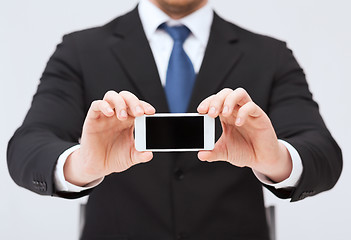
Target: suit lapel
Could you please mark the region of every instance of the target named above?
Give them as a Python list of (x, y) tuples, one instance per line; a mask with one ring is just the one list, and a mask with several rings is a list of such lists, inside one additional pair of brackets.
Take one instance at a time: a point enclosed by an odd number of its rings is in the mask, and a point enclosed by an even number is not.
[[(112, 49), (117, 59), (123, 67), (138, 91), (140, 98), (152, 104), (157, 110), (157, 112), (169, 112), (165, 93), (159, 77), (156, 64), (150, 47), (142, 26), (136, 7), (133, 11), (120, 18), (118, 23), (116, 23), (115, 30), (116, 43), (114, 44)], [(201, 67), (195, 83), (194, 88), (188, 109), (189, 112), (195, 112), (198, 105), (202, 100), (209, 96), (218, 92), (221, 85), (230, 71), (240, 59), (242, 55), (237, 43), (238, 39), (238, 35), (233, 26), (222, 19), (215, 13), (209, 40)]]
[(237, 43), (238, 37), (233, 25), (223, 20), (215, 13), (214, 17), (209, 40), (201, 67), (195, 83), (193, 92), (188, 109), (189, 112), (195, 112), (198, 105), (202, 100), (209, 96), (218, 92), (221, 85), (230, 71), (239, 60), (242, 55)]
[(113, 47), (113, 51), (116, 57), (134, 84), (134, 87), (138, 90), (140, 98), (148, 102), (154, 106), (158, 112), (169, 112), (166, 98), (163, 87), (161, 83), (156, 64), (150, 47), (142, 26), (136, 7), (133, 11), (120, 18), (115, 29), (115, 33), (117, 40)]

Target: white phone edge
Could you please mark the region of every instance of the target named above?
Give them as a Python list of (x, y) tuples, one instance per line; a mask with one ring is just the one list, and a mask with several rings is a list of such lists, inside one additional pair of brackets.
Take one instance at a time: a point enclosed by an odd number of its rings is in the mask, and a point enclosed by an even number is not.
[[(207, 115), (196, 113), (158, 113), (160, 114), (149, 115), (145, 115), (135, 118), (135, 147), (137, 151), (168, 152), (187, 152), (191, 151), (210, 150), (214, 149), (215, 139), (215, 120)], [(146, 117), (168, 117), (171, 116), (204, 116), (204, 148), (198, 149), (146, 149), (146, 133), (145, 122)]]

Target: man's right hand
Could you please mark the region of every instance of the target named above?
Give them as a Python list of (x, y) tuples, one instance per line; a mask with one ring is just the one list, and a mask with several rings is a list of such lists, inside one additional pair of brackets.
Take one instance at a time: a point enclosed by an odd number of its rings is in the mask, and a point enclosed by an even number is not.
[(105, 94), (103, 100), (98, 100), (93, 102), (88, 112), (83, 126), (83, 130), (81, 138), (81, 147), (69, 156), (64, 166), (64, 173), (66, 181), (78, 186), (83, 186), (93, 181), (115, 172), (122, 172), (136, 164), (150, 161), (153, 156), (152, 152), (139, 152), (135, 149), (133, 133), (135, 117), (141, 116), (145, 114), (150, 115), (155, 114), (155, 109), (149, 104), (140, 100), (130, 92), (124, 91), (118, 93), (114, 91), (110, 91)]

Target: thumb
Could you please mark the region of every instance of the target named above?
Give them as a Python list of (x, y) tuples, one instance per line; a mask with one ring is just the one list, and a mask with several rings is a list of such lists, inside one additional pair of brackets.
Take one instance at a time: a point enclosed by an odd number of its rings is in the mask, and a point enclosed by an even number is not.
[(198, 152), (198, 156), (199, 160), (204, 161), (212, 162), (215, 161), (225, 161), (227, 158), (227, 151), (217, 142), (214, 149), (210, 151), (200, 151)]
[(137, 164), (140, 163), (144, 163), (149, 161), (152, 160), (153, 156), (153, 153), (148, 151), (142, 152), (137, 151), (135, 150), (133, 154), (133, 163)]

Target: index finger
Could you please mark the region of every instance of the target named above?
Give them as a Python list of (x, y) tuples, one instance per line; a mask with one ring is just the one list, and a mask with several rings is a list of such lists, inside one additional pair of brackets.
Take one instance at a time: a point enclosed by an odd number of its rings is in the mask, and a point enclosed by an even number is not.
[(244, 105), (249, 102), (253, 102), (251, 98), (245, 89), (241, 88), (237, 88), (226, 97), (225, 101), (224, 101), (222, 114), (225, 116), (228, 116), (232, 114), (236, 106), (238, 106), (240, 107)]

